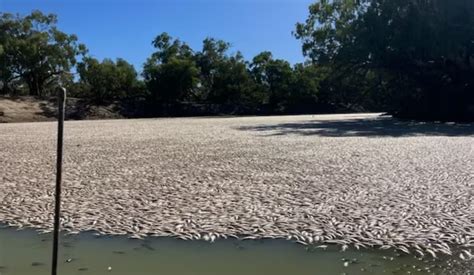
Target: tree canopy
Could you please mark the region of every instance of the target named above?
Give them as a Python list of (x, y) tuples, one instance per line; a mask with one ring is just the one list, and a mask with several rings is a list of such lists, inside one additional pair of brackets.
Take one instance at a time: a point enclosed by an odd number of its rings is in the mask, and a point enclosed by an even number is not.
[(134, 108), (141, 108), (151, 115), (159, 114), (161, 109), (180, 109), (183, 105), (214, 109), (212, 113), (267, 114), (372, 111), (385, 111), (404, 118), (447, 120), (474, 120), (474, 1), (463, 0), (316, 0), (309, 8), (309, 14), (305, 22), (297, 23), (294, 35), (300, 40), (306, 61), (300, 64), (292, 64), (276, 57), (270, 51), (263, 51), (248, 60), (228, 42), (210, 37), (204, 38), (201, 49), (192, 49), (187, 43), (164, 32), (156, 36), (151, 42), (154, 50), (138, 73), (133, 66), (122, 58), (98, 60), (89, 55), (86, 48), (74, 34), (67, 34), (57, 29), (57, 16), (36, 11), (24, 16), (0, 12), (0, 94), (27, 94), (35, 96), (47, 96), (60, 81), (69, 88), (74, 96), (81, 97), (97, 104), (107, 104), (111, 102), (133, 102)]
[[(386, 98), (387, 109), (400, 116), (423, 118), (458, 119), (471, 117), (474, 100), (474, 64), (474, 2), (466, 0), (360, 0), (356, 1), (338, 0), (320, 0), (309, 7), (310, 14), (306, 22), (297, 24), (296, 37), (302, 41), (304, 53), (313, 63), (332, 67), (335, 74), (333, 83), (355, 81), (360, 83), (358, 94), (364, 95), (362, 99), (380, 100), (379, 94)], [(338, 91), (343, 92), (345, 88), (339, 87)], [(351, 102), (352, 97), (345, 97)], [(361, 76), (351, 80), (356, 75)]]
[(133, 95), (138, 89), (137, 73), (133, 66), (123, 59), (118, 58), (115, 62), (109, 59), (105, 59), (101, 62), (94, 58), (89, 57), (85, 57), (82, 61), (78, 63), (77, 70), (80, 77), (79, 84), (81, 85), (82, 93), (86, 94), (91, 99), (96, 103), (101, 104), (111, 100), (122, 99)]
[(151, 99), (159, 102), (172, 103), (179, 101), (188, 100), (197, 88), (199, 71), (193, 58), (194, 54), (192, 50), (187, 44), (182, 42), (178, 39), (174, 39), (166, 33), (162, 33), (155, 38), (152, 43), (156, 50), (146, 62), (144, 66), (143, 75), (148, 88), (151, 94)]
[[(143, 75), (150, 92), (150, 99), (156, 103), (173, 103), (185, 101), (214, 104), (230, 105), (256, 111), (260, 107), (266, 105), (273, 112), (283, 112), (289, 109), (289, 103), (297, 104), (310, 98), (316, 99), (318, 77), (310, 78), (307, 72), (307, 66), (300, 64), (294, 67), (286, 61), (279, 59), (273, 59), (271, 52), (264, 52), (256, 56), (252, 62), (247, 62), (240, 52), (230, 53), (231, 45), (224, 41), (208, 37), (204, 39), (201, 51), (194, 51), (185, 43), (170, 36), (166, 33), (162, 33), (152, 42), (157, 51), (149, 57), (144, 67)], [(294, 91), (293, 86), (305, 87), (303, 91)]]
[(47, 87), (52, 82), (58, 79), (62, 72), (68, 72), (76, 63), (76, 57), (86, 52), (85, 46), (78, 43), (76, 35), (70, 35), (60, 31), (56, 28), (57, 19), (55, 15), (51, 14), (46, 15), (39, 11), (35, 11), (28, 15), (23, 17), (6, 13), (0, 13), (0, 43), (1, 47), (0, 58), (0, 72), (2, 85), (5, 92), (15, 88), (11, 86), (17, 83), (25, 83), (28, 87), (30, 94), (40, 96), (44, 94)]

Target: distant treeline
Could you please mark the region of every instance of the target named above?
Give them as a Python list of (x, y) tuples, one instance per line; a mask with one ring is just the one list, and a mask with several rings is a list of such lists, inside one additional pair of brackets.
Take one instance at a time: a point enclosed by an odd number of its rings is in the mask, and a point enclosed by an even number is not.
[(100, 61), (90, 56), (85, 45), (79, 43), (77, 36), (58, 31), (56, 16), (35, 11), (26, 16), (0, 13), (0, 94), (50, 96), (58, 85), (67, 86), (70, 96), (86, 99), (95, 104), (122, 103), (131, 114), (142, 116), (168, 115), (323, 113), (351, 111), (385, 111), (404, 118), (468, 121), (474, 119), (474, 1), (466, 0), (331, 0), (320, 0), (310, 6), (307, 21), (297, 24), (293, 35), (302, 42), (306, 63), (292, 65), (284, 60), (274, 58), (270, 52), (263, 52), (247, 61), (241, 53), (232, 51), (230, 43), (212, 38), (205, 38), (201, 49), (192, 49), (184, 42), (165, 33), (160, 34), (152, 41), (155, 51), (146, 61), (140, 76), (134, 67), (123, 59)]

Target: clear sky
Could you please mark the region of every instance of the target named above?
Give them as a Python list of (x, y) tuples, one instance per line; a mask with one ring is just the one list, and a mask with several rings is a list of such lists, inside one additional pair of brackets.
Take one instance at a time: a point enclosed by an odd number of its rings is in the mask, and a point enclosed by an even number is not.
[(123, 0), (0, 0), (0, 11), (5, 12), (26, 14), (36, 9), (46, 13), (54, 13), (58, 15), (60, 30), (78, 35), (80, 41), (86, 44), (91, 55), (100, 59), (121, 57), (132, 63), (139, 71), (146, 59), (153, 50), (151, 42), (156, 35), (164, 31), (186, 42), (195, 50), (201, 50), (202, 40), (206, 37), (213, 37), (231, 42), (233, 51), (240, 50), (248, 60), (260, 52), (266, 50), (273, 52), (274, 56), (295, 63), (303, 61), (300, 42), (291, 35), (296, 23), (304, 21), (307, 17), (309, 4), (315, 0)]

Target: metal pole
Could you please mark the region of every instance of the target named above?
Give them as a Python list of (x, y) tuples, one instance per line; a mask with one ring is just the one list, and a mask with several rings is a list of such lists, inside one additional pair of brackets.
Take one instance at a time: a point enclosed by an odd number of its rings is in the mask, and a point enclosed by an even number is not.
[(65, 110), (66, 92), (65, 88), (60, 87), (58, 90), (58, 125), (57, 148), (56, 178), (55, 201), (55, 209), (54, 224), (53, 243), (52, 266), (52, 275), (57, 275), (58, 255), (58, 246), (60, 226), (60, 217), (61, 195), (62, 170), (63, 148), (63, 141), (64, 119)]

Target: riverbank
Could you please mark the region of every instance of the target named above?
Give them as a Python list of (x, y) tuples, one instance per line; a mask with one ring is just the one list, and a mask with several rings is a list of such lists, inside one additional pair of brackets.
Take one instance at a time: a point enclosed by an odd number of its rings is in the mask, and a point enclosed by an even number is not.
[[(257, 107), (252, 107), (243, 105), (184, 102), (152, 104), (145, 99), (135, 100), (112, 101), (107, 103), (97, 104), (89, 100), (82, 98), (67, 97), (66, 104), (65, 120), (96, 120), (119, 119), (154, 118), (191, 117), (211, 117), (246, 116), (292, 115), (299, 114), (329, 114), (355, 112), (360, 112), (360, 109), (341, 106), (323, 105), (302, 105), (296, 108), (278, 112), (274, 110), (268, 105), (264, 105)], [(53, 121), (57, 119), (57, 100), (53, 97), (47, 98), (43, 98), (28, 96), (0, 96), (0, 123), (38, 122)]]
[[(226, 238), (269, 239), (287, 239), (309, 245), (337, 244), (341, 249), (370, 247), (395, 249), (420, 256), (451, 254), (467, 259), (471, 256), (474, 243), (474, 208), (473, 204), (474, 166), (474, 125), (400, 122), (377, 114), (349, 115), (220, 118), (153, 119), (102, 121), (72, 121), (66, 123), (63, 217), (63, 228), (71, 233), (93, 230), (102, 234), (125, 235), (137, 238), (153, 236), (212, 241)], [(0, 124), (0, 220), (12, 226), (37, 228), (44, 231), (51, 231), (54, 173), (55, 123)]]
[[(55, 98), (43, 99), (28, 96), (14, 97), (0, 96), (0, 123), (38, 122), (53, 121), (57, 120), (57, 104)], [(115, 119), (126, 118), (121, 112), (119, 106), (115, 104), (110, 104), (103, 106), (94, 105), (87, 101), (75, 98), (67, 98), (66, 115), (66, 119), (71, 120), (87, 120), (110, 119)]]

